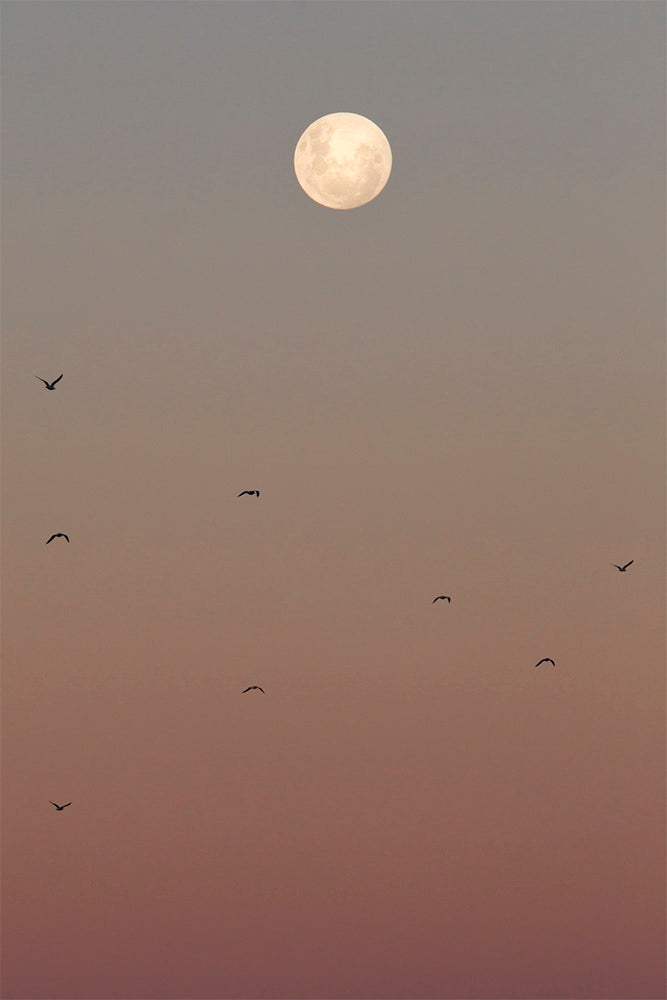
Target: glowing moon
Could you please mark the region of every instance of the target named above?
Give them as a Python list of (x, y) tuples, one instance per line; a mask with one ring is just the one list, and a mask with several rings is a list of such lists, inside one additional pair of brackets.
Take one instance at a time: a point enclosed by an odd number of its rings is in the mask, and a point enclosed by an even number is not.
[(348, 209), (363, 205), (375, 198), (384, 187), (391, 173), (392, 157), (390, 145), (381, 129), (367, 118), (353, 113), (333, 113), (317, 119), (301, 135), (294, 152), (294, 168), (299, 184), (312, 200), (329, 208)]

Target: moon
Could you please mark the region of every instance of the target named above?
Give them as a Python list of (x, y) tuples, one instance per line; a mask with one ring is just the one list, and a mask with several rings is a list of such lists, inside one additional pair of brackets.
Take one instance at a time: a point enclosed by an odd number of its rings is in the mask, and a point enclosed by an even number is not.
[(368, 203), (381, 192), (390, 176), (392, 164), (391, 147), (382, 130), (372, 121), (358, 114), (341, 112), (326, 115), (311, 123), (302, 134), (295, 148), (294, 167), (298, 182), (309, 197), (320, 204), (332, 209), (351, 209)]

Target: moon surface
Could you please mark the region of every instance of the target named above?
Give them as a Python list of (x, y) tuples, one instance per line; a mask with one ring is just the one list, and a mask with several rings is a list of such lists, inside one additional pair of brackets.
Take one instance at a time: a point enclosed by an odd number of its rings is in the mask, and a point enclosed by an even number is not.
[(324, 116), (311, 123), (301, 136), (295, 148), (294, 167), (298, 182), (309, 197), (321, 205), (336, 209), (351, 209), (367, 203), (375, 198), (385, 186), (391, 173), (392, 161), (391, 147), (382, 130), (370, 120), (357, 114), (340, 112)]

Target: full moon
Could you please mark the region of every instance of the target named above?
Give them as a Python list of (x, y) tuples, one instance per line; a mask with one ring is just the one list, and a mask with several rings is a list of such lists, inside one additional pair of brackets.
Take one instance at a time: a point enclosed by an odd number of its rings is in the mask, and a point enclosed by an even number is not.
[(297, 143), (294, 155), (294, 168), (298, 182), (311, 199), (327, 207), (337, 209), (352, 209), (373, 200), (385, 186), (391, 173), (392, 157), (390, 145), (381, 129), (367, 118), (353, 113), (334, 113), (319, 118), (307, 127)]

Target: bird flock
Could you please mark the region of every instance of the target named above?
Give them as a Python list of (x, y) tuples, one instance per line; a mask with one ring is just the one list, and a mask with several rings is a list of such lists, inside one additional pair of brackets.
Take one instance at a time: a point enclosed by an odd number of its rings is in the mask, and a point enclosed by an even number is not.
[[(64, 375), (61, 374), (51, 382), (36, 376), (34, 377), (43, 382), (47, 390), (53, 391)], [(64, 538), (68, 544), (71, 540), (65, 532), (56, 532), (51, 535), (46, 542), (47, 545), (58, 538)], [(619, 572), (625, 573), (635, 560), (633, 559), (622, 565), (611, 563)], [(451, 605), (452, 600), (451, 596), (442, 594), (435, 597), (430, 603), (434, 604), (439, 601), (444, 601)], [(236, 497), (249, 496), (260, 497), (260, 490), (243, 490)], [(265, 695), (265, 691), (260, 685), (250, 685), (240, 693), (244, 694), (255, 690)], [(550, 657), (542, 657), (534, 666), (539, 667), (543, 664), (550, 664), (555, 667), (555, 660)], [(71, 801), (61, 805), (49, 800), (59, 813), (71, 805)]]

